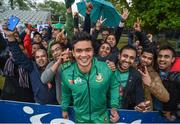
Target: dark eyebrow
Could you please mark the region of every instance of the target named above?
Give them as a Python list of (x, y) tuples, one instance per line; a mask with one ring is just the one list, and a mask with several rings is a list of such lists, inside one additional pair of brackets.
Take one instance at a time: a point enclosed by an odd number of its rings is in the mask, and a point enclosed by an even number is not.
[(82, 50), (84, 49), (78, 48), (75, 50)]
[(164, 57), (170, 57), (170, 55), (164, 55)]

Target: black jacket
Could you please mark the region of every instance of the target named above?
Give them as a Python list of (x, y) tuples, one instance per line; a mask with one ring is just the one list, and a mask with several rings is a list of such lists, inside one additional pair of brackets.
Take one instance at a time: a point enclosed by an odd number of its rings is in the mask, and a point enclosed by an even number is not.
[(167, 78), (163, 80), (163, 83), (165, 87), (168, 91), (170, 95), (170, 99), (167, 103), (163, 103), (163, 110), (168, 111), (172, 111), (172, 112), (177, 110), (177, 106), (179, 102), (180, 104), (180, 72), (170, 72)]
[[(135, 106), (144, 101), (144, 91), (142, 85), (142, 81), (140, 73), (135, 69), (135, 68), (131, 67), (129, 69), (129, 75), (126, 86), (124, 89), (124, 92), (122, 98), (123, 96), (122, 101), (122, 103), (120, 103), (123, 109), (134, 109)], [(116, 78), (118, 82), (120, 81), (118, 77), (119, 77), (118, 73), (115, 72)], [(119, 71), (118, 69), (117, 71)]]

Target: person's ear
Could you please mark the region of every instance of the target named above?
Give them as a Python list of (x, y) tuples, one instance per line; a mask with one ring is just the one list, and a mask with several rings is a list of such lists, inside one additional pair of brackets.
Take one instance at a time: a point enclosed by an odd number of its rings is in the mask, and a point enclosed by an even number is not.
[(176, 58), (174, 57), (173, 56), (171, 63), (173, 64), (175, 62)]
[(72, 52), (72, 56), (75, 57), (75, 54), (73, 49)]
[(118, 55), (118, 60), (120, 60), (121, 56), (120, 52)]

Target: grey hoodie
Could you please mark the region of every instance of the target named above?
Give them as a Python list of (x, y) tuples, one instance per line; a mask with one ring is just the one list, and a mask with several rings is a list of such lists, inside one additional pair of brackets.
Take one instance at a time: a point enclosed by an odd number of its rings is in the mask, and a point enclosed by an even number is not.
[(46, 84), (50, 82), (55, 82), (56, 92), (56, 98), (59, 104), (61, 104), (61, 81), (60, 74), (61, 76), (60, 65), (58, 71), (56, 73), (52, 72), (51, 67), (54, 63), (56, 61), (51, 61), (47, 66), (43, 73), (42, 72), (41, 79), (42, 83)]

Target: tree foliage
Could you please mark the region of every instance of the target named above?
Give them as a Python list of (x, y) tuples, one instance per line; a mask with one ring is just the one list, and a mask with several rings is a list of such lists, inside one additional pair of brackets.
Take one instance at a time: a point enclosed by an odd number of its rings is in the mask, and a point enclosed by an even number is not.
[(54, 14), (64, 14), (66, 12), (66, 8), (64, 3), (62, 2), (57, 2), (50, 0), (46, 0), (42, 3), (39, 3), (38, 6), (39, 9), (47, 9), (52, 10), (50, 11)]
[(37, 9), (37, 4), (36, 0), (27, 0), (27, 3), (31, 9)]
[(59, 17), (61, 17), (61, 20), (64, 21), (65, 21), (65, 17), (66, 9), (65, 4), (62, 2), (57, 2), (50, 0), (44, 0), (44, 2), (42, 3), (37, 3), (36, 0), (8, 0), (11, 8), (12, 10), (16, 8), (20, 9), (21, 10), (32, 10), (30, 9), (40, 10), (51, 11), (52, 17), (52, 21), (59, 21)]
[(51, 12), (53, 16), (52, 20), (54, 21), (58, 21), (58, 17), (60, 16), (64, 21), (66, 10), (65, 4), (62, 2), (57, 2), (50, 0), (46, 0), (42, 3), (39, 3), (37, 6), (38, 9), (42, 10), (46, 10), (51, 11)]
[(178, 30), (180, 29), (180, 1), (178, 0), (132, 0), (130, 5), (126, 1), (126, 0), (110, 0), (108, 1), (112, 2), (118, 11), (122, 12), (122, 8), (128, 8), (130, 11), (130, 15), (127, 21), (127, 26), (131, 26), (132, 28), (133, 23), (138, 16), (142, 21), (142, 25), (145, 30), (154, 32), (161, 31), (169, 29), (173, 29)]
[(29, 10), (30, 8), (28, 5), (28, 0), (9, 0), (10, 5), (11, 9), (14, 9), (16, 7), (21, 10)]

